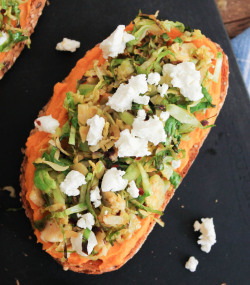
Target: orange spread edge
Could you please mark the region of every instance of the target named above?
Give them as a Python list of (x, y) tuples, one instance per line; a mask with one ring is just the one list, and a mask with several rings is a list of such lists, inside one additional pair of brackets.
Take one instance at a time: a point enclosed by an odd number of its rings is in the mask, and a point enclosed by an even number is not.
[[(93, 61), (98, 60), (101, 65), (104, 61), (101, 50), (98, 45), (86, 53), (86, 54), (83, 58), (79, 60), (66, 79), (61, 83), (57, 83), (54, 88), (54, 94), (47, 106), (45, 113), (45, 115), (51, 115), (60, 122), (61, 128), (67, 119), (67, 111), (62, 107), (67, 91), (76, 91), (76, 83), (83, 75), (87, 70), (93, 67)], [(33, 219), (37, 220), (42, 218), (39, 208), (30, 200), (29, 195), (34, 184), (33, 180), (35, 168), (33, 163), (37, 157), (41, 156), (41, 151), (47, 147), (50, 137), (47, 133), (41, 132), (34, 132), (28, 139), (26, 145), (27, 166), (25, 172), (25, 182), (27, 191), (26, 198), (28, 200), (33, 211)], [(103, 262), (98, 267), (103, 270), (107, 268), (121, 264), (138, 242), (145, 234), (152, 219), (151, 216), (141, 220), (141, 228), (134, 233), (131, 239), (123, 241), (121, 244), (116, 244), (109, 250), (107, 255), (100, 258)], [(209, 130), (207, 129), (203, 130), (198, 128), (191, 133), (189, 141), (182, 141), (179, 147), (186, 150), (186, 157), (182, 159), (182, 163), (177, 172), (181, 172), (185, 167), (189, 161), (189, 151), (195, 144), (200, 142), (207, 134)], [(211, 117), (217, 114), (219, 105), (221, 84), (219, 79), (218, 83), (213, 82), (209, 91), (213, 99), (213, 103), (218, 107), (207, 110), (205, 114), (200, 114), (196, 117), (200, 120)], [(41, 241), (39, 230), (35, 230), (37, 241), (43, 244), (43, 249), (47, 251), (53, 258), (62, 258), (63, 254), (51, 249), (52, 243)], [(215, 44), (204, 36), (202, 39), (193, 41), (194, 44), (198, 47), (205, 45), (209, 47), (212, 53), (216, 56), (218, 50)], [(73, 253), (69, 256), (68, 261), (71, 264), (82, 264), (87, 262), (91, 259), (79, 256), (77, 253)], [(170, 38), (174, 38), (182, 33), (174, 28), (169, 34)], [(126, 30), (133, 30), (133, 25), (131, 22), (126, 28)], [(214, 123), (215, 116), (209, 120), (210, 125)]]

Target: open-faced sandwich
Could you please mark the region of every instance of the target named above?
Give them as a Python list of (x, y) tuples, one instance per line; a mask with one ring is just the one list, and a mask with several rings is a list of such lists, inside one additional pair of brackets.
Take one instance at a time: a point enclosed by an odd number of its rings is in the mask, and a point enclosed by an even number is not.
[(220, 47), (207, 38), (198, 30), (187, 29), (181, 22), (161, 21), (152, 15), (139, 14), (127, 27), (120, 25), (108, 38), (88, 52), (77, 64), (66, 79), (61, 83), (56, 84), (52, 98), (35, 121), (36, 128), (32, 130), (27, 142), (21, 177), (21, 195), (26, 213), (34, 228), (38, 242), (43, 243), (43, 249), (61, 264), (65, 270), (95, 274), (111, 271), (119, 268), (131, 258), (140, 248), (155, 224), (165, 225), (160, 218), (166, 206), (197, 155), (224, 102), (228, 85), (228, 59)]
[(21, 52), (25, 45), (29, 46), (30, 42), (30, 36), (34, 30), (35, 27), (44, 7), (46, 0), (1, 0), (0, 3), (0, 80), (4, 75), (11, 67)]

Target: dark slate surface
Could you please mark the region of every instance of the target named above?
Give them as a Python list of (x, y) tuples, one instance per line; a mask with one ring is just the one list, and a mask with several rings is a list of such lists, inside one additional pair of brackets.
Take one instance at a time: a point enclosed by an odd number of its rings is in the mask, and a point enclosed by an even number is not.
[[(215, 4), (209, 0), (195, 1), (170, 0), (166, 1), (154, 0), (101, 1), (97, 0), (53, 0), (50, 6), (46, 7), (33, 36), (31, 50), (25, 49), (13, 67), (0, 83), (0, 111), (1, 157), (0, 186), (12, 185), (20, 192), (18, 177), (22, 157), (21, 150), (32, 127), (39, 110), (45, 105), (52, 94), (54, 84), (66, 76), (79, 58), (89, 49), (109, 35), (119, 23), (128, 24), (141, 8), (144, 13), (153, 13), (159, 9), (161, 18), (181, 21), (190, 26), (201, 29), (204, 34), (220, 44), (229, 57), (230, 65), (230, 85), (228, 97), (217, 122), (217, 127), (212, 130), (192, 168), (169, 205), (164, 216), (165, 228), (156, 227), (136, 256), (118, 271), (100, 276), (89, 276), (63, 271), (41, 248), (36, 242), (30, 225), (22, 210), (15, 212), (6, 212), (7, 207), (20, 207), (18, 200), (9, 198), (8, 193), (0, 192), (0, 249), (1, 255), (0, 284), (16, 284), (15, 278), (19, 280), (21, 285), (58, 284), (62, 285), (71, 284), (174, 284), (249, 284), (250, 250), (249, 246), (250, 228), (250, 188), (249, 161), (250, 155), (249, 112), (250, 106), (245, 88), (228, 39)], [(193, 232), (192, 225), (194, 220), (202, 217), (214, 217), (218, 241), (209, 254), (202, 252), (196, 242), (198, 235)], [(73, 54), (55, 51), (55, 46), (64, 36), (81, 41), (82, 48)], [(197, 272), (191, 273), (184, 268), (185, 261), (193, 254), (199, 261)]]

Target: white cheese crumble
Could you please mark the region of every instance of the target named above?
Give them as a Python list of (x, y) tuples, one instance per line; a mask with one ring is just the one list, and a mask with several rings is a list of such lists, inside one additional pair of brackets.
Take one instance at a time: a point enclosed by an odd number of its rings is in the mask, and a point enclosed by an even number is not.
[(127, 190), (128, 193), (134, 198), (138, 198), (139, 194), (139, 190), (136, 185), (135, 183), (136, 182), (132, 180), (129, 184), (129, 186)]
[(105, 124), (105, 120), (104, 118), (97, 115), (95, 115), (95, 116), (87, 120), (87, 125), (90, 126), (86, 139), (88, 143), (88, 145), (93, 146), (97, 145), (97, 144), (102, 138), (102, 132)]
[(211, 248), (216, 242), (216, 235), (213, 220), (213, 218), (203, 218), (201, 219), (202, 223), (200, 223), (197, 221), (195, 221), (194, 226), (194, 231), (200, 231), (201, 233), (197, 242), (197, 243), (201, 245), (201, 250), (207, 253), (209, 253), (211, 249)]
[(129, 34), (125, 31), (125, 26), (123, 25), (119, 25), (113, 33), (106, 39), (100, 44), (100, 48), (101, 48), (103, 53), (103, 57), (106, 59), (109, 57), (115, 57), (119, 54), (123, 53), (126, 47), (126, 43), (136, 38), (133, 35)]
[(5, 31), (0, 31), (0, 46), (5, 43), (8, 39), (9, 36), (8, 33), (4, 32)]
[(83, 214), (83, 215), (78, 213), (77, 216), (80, 219), (77, 222), (77, 226), (84, 229), (89, 228), (87, 229), (91, 230), (95, 223), (95, 221), (94, 216), (90, 213)]
[(163, 98), (167, 91), (169, 87), (168, 84), (164, 83), (160, 86), (159, 84), (157, 87), (157, 91), (161, 94), (159, 95)]
[(151, 85), (158, 85), (161, 78), (160, 74), (156, 72), (151, 73), (153, 72), (149, 73), (148, 76), (147, 82)]
[(100, 194), (100, 190), (98, 186), (97, 186), (92, 190), (90, 192), (90, 201), (93, 202), (95, 208), (98, 208), (101, 204), (101, 198), (102, 198)]
[(140, 104), (146, 105), (149, 103), (150, 97), (145, 95), (144, 96), (140, 96), (140, 94), (143, 94), (148, 91), (148, 87), (147, 83), (146, 76), (145, 74), (139, 74), (141, 75), (133, 76), (129, 79), (128, 84), (121, 84), (113, 95), (109, 97), (109, 101), (107, 103), (112, 109), (118, 112), (123, 112), (127, 110), (131, 110), (132, 105), (132, 101), (133, 102)]
[(191, 256), (188, 260), (185, 265), (185, 268), (191, 271), (191, 272), (195, 272), (198, 264), (199, 263), (197, 259), (195, 257)]
[(155, 145), (157, 145), (161, 142), (165, 142), (166, 140), (166, 135), (162, 121), (160, 121), (158, 117), (155, 114), (154, 116), (149, 118), (149, 120), (145, 121), (146, 115), (146, 114), (145, 110), (140, 110), (139, 109), (138, 114), (133, 123), (132, 135), (145, 139), (151, 142)]
[(195, 101), (200, 100), (204, 96), (202, 92), (202, 89), (200, 81), (201, 81), (201, 76), (200, 72), (195, 69), (195, 64), (192, 62), (183, 62), (176, 65), (170, 64), (165, 64), (163, 67), (163, 76), (168, 75), (172, 78), (171, 82), (173, 86), (179, 88), (182, 95), (187, 98), (191, 101)]
[[(83, 256), (87, 256), (82, 250), (82, 244), (83, 234), (79, 232), (77, 237), (71, 237), (71, 239), (72, 249), (78, 253), (79, 255)], [(91, 253), (96, 245), (98, 244), (94, 233), (91, 231), (89, 235), (88, 241), (87, 248), (88, 255), (91, 254)]]
[(43, 131), (48, 133), (55, 134), (56, 129), (60, 126), (59, 122), (50, 115), (46, 116), (42, 116), (36, 119), (34, 122), (35, 127), (38, 128), (39, 131)]
[(141, 138), (137, 138), (131, 134), (129, 130), (127, 129), (126, 129), (120, 133), (120, 136), (118, 140), (115, 144), (115, 145), (118, 149), (118, 156), (121, 157), (129, 157), (133, 156), (137, 157), (141, 157), (150, 155), (151, 153), (148, 149), (148, 141), (145, 139)]
[(179, 168), (181, 164), (181, 160), (174, 160), (173, 159), (172, 164), (173, 169), (175, 169)]
[(67, 175), (64, 180), (60, 185), (60, 190), (68, 196), (76, 196), (80, 194), (80, 192), (78, 188), (84, 184), (86, 184), (85, 177), (83, 174), (75, 170), (71, 170)]
[(168, 111), (163, 111), (165, 112), (161, 112), (160, 117), (161, 120), (165, 123), (168, 119), (170, 115)]
[(116, 168), (114, 167), (106, 171), (106, 173), (104, 174), (101, 186), (103, 192), (113, 191), (114, 192), (119, 191), (125, 189), (128, 183), (128, 181), (127, 179), (123, 179), (122, 177), (125, 173), (125, 171), (119, 170)]
[(80, 42), (75, 40), (72, 40), (67, 38), (63, 38), (63, 41), (58, 43), (57, 42), (56, 49), (56, 50), (61, 51), (66, 51), (75, 52), (77, 48), (81, 47), (80, 46)]

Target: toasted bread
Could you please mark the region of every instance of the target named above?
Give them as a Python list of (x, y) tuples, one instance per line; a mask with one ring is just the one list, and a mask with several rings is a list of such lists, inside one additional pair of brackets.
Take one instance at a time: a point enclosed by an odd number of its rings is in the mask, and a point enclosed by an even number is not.
[[(28, 32), (28, 36), (30, 36), (34, 31), (34, 29), (37, 23), (39, 18), (41, 15), (46, 2), (46, 0), (31, 0), (26, 3), (21, 5), (30, 5), (30, 7), (27, 16), (26, 14), (25, 25), (21, 27)], [(14, 45), (9, 51), (0, 53), (0, 62), (3, 66), (0, 71), (0, 79), (3, 79), (2, 78), (6, 72), (10, 69), (25, 46), (26, 45), (26, 41), (22, 41)]]
[[(100, 259), (96, 260), (92, 260), (82, 263), (72, 263), (67, 260), (63, 260), (52, 255), (55, 260), (63, 266), (64, 270), (70, 270), (81, 273), (98, 274), (115, 270), (119, 268), (123, 265), (136, 254), (143, 244), (156, 223), (154, 219), (150, 219), (144, 228), (142, 234), (134, 241), (133, 246), (129, 247), (129, 252), (126, 252), (119, 261), (113, 264)], [(39, 116), (52, 113), (55, 117), (59, 118), (59, 121), (63, 121), (64, 115), (59, 115), (58, 113), (60, 109), (56, 108), (53, 110), (52, 105), (58, 105), (58, 101), (63, 102), (60, 98), (60, 93), (56, 92), (60, 89), (62, 94), (74, 89), (76, 80), (82, 77), (87, 67), (93, 65), (93, 60), (101, 57), (99, 48), (98, 46), (86, 54), (84, 58), (80, 60), (65, 81), (55, 87), (55, 93), (55, 94), (50, 101), (39, 114)], [(38, 132), (35, 128), (31, 132), (24, 159), (21, 169), (20, 181), (22, 190), (20, 194), (22, 199), (24, 208), (27, 216), (33, 225), (34, 219), (34, 211), (28, 198), (30, 187), (32, 183), (27, 178), (34, 172), (32, 164), (34, 157), (31, 157), (31, 151), (32, 145), (35, 146), (35, 142), (31, 142), (31, 137)], [(223, 59), (221, 71), (220, 81), (217, 83), (220, 89), (217, 95), (219, 97), (214, 112), (217, 117), (221, 109), (227, 94), (229, 69), (228, 63), (228, 59), (219, 45), (216, 44), (217, 52), (223, 52)], [(203, 130), (202, 136), (192, 140), (192, 145), (186, 149), (188, 159), (180, 171), (179, 174), (184, 178), (198, 154), (200, 148), (209, 132), (208, 128), (207, 130)], [(166, 193), (164, 202), (161, 208), (163, 211), (174, 194), (175, 190), (172, 186)], [(39, 139), (49, 140), (45, 137)], [(211, 122), (213, 123), (216, 118), (213, 118)], [(206, 40), (210, 43), (213, 43), (208, 39)], [(190, 136), (192, 137), (192, 132)]]

